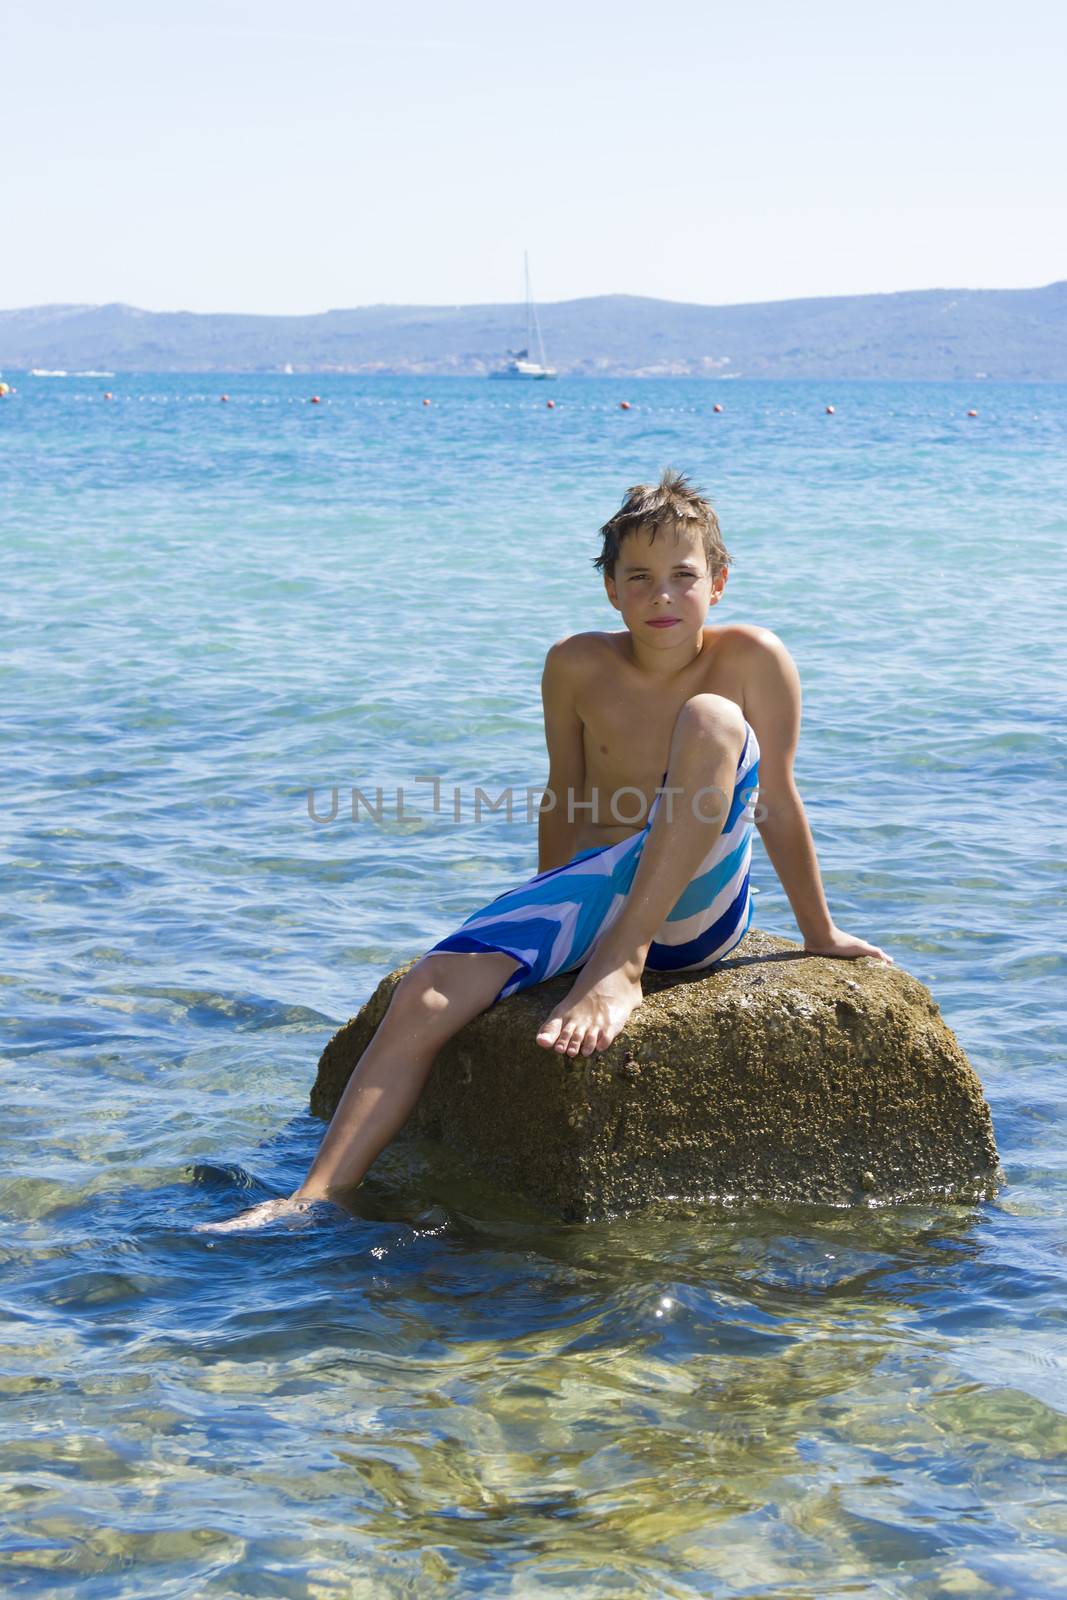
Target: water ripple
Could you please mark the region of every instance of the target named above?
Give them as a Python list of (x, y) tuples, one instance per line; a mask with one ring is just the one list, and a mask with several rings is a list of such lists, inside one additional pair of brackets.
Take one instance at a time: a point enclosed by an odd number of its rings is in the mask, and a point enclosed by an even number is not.
[[(1050, 1596), (1062, 1593), (1065, 1279), (1064, 912), (1064, 402), (1062, 385), (984, 385), (977, 427), (968, 385), (835, 384), (831, 431), (821, 385), (635, 383), (623, 418), (615, 383), (560, 381), (553, 413), (532, 393), (439, 379), (426, 409), (419, 383), (324, 376), (312, 409), (297, 378), (228, 376), (229, 407), (203, 377), (116, 376), (110, 404), (95, 379), (25, 380), (3, 409), (2, 682), (8, 782), (0, 873), (0, 993), (3, 997), (0, 1507), (4, 1593), (96, 1596), (369, 1596), (570, 1593), (579, 1596)], [(875, 1211), (694, 1208), (690, 1217), (555, 1227), (426, 1144), (398, 1145), (381, 1157), (349, 1209), (245, 1237), (195, 1234), (194, 1225), (295, 1186), (322, 1131), (305, 1109), (318, 1052), (381, 977), (535, 865), (535, 832), (522, 816), (472, 816), (472, 790), (541, 784), (546, 774), (537, 683), (546, 644), (577, 629), (616, 626), (590, 565), (597, 527), (622, 490), (672, 461), (713, 490), (735, 563), (719, 620), (759, 620), (786, 640), (806, 684), (798, 774), (837, 917), (926, 981), (985, 1083), (1010, 1184), (991, 1205)], [(760, 924), (793, 937), (792, 915), (766, 859), (757, 855)], [(462, 793), (461, 819), (430, 806), (430, 775)], [(381, 787), (385, 814), (351, 816), (351, 791)]]

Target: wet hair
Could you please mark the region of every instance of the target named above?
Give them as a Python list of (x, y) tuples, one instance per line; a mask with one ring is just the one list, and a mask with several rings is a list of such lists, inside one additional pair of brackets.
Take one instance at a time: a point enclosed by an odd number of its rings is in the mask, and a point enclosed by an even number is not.
[(732, 560), (725, 546), (716, 514), (712, 506), (689, 482), (685, 475), (666, 468), (658, 484), (640, 484), (630, 488), (620, 509), (599, 529), (603, 542), (602, 552), (592, 565), (613, 579), (623, 540), (630, 534), (643, 531), (653, 540), (660, 529), (691, 530), (700, 533), (709, 571), (715, 575)]

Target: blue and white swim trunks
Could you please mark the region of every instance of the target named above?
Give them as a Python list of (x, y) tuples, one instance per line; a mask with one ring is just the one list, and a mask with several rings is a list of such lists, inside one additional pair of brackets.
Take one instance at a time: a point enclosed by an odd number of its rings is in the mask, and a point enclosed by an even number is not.
[[(472, 914), (456, 932), (425, 953), (495, 951), (511, 956), (522, 964), (501, 989), (492, 1005), (514, 993), (583, 966), (595, 941), (620, 915), (663, 795), (657, 791), (642, 831), (618, 843), (581, 852), (563, 866), (541, 873)], [(710, 967), (738, 944), (749, 928), (753, 911), (749, 877), (758, 783), (759, 746), (754, 731), (746, 721), (746, 739), (738, 762), (731, 801), (721, 833), (653, 939), (645, 968), (660, 971), (692, 971)]]

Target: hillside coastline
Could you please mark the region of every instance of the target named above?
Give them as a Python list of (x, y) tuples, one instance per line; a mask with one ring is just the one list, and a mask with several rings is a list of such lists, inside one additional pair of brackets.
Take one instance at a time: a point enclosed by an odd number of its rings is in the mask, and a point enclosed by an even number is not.
[[(1067, 280), (1032, 289), (940, 289), (717, 306), (613, 295), (544, 304), (540, 310), (546, 345), (560, 376), (702, 377), (714, 380), (806, 378), (1067, 380)], [(519, 342), (523, 308), (516, 305), (425, 307), (380, 305), (301, 316), (154, 312), (123, 304), (42, 306), (0, 312), (0, 369), (210, 372), (335, 372), (365, 375), (484, 376)]]

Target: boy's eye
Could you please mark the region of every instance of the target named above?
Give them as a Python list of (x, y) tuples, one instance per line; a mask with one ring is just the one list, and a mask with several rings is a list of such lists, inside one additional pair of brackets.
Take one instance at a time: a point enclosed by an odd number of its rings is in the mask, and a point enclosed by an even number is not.
[[(674, 576), (689, 580), (695, 580), (699, 575), (689, 569), (678, 569)], [(640, 582), (645, 581), (648, 575), (643, 573), (630, 574), (627, 581), (632, 582)]]

